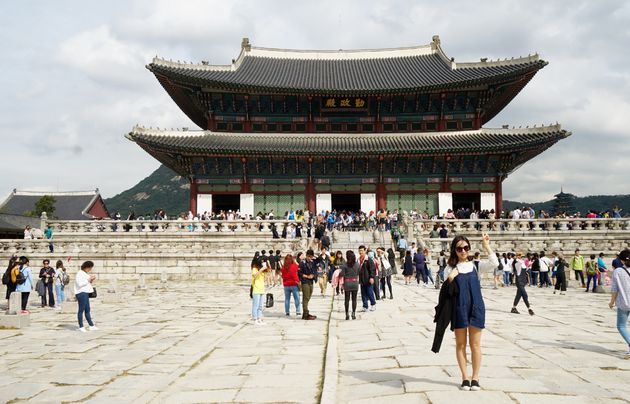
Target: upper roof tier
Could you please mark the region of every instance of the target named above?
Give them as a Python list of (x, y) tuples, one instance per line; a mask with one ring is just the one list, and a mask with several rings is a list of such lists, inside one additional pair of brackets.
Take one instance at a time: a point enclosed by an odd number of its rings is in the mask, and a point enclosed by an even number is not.
[(211, 65), (205, 62), (198, 64), (168, 61), (157, 57), (146, 67), (156, 75), (213, 88), (235, 89), (250, 91), (264, 91), (321, 94), (365, 94), (433, 90), (445, 88), (467, 87), (536, 72), (547, 64), (536, 54), (521, 58), (492, 61), (485, 59), (471, 63), (457, 63), (442, 50), (439, 38), (436, 34), (430, 44), (416, 47), (363, 50), (341, 50), (335, 51), (272, 49), (251, 46), (247, 38), (243, 38), (240, 56), (229, 65)]

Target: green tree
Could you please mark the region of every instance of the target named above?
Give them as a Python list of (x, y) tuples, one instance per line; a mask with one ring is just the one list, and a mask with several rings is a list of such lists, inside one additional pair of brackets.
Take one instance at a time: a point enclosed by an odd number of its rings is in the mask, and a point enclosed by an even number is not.
[(52, 217), (55, 210), (55, 206), (56, 200), (53, 196), (45, 195), (40, 198), (35, 204), (34, 210), (30, 212), (30, 216), (39, 217), (41, 216), (42, 212), (46, 212), (49, 218)]

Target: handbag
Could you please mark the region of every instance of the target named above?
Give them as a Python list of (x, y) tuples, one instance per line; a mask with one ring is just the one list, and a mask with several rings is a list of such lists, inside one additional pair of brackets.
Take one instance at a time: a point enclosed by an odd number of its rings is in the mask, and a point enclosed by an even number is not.
[(266, 296), (266, 301), (265, 306), (266, 308), (270, 308), (273, 307), (274, 303), (274, 298), (272, 293), (267, 293)]
[(88, 294), (88, 297), (91, 298), (96, 298), (97, 296), (97, 289), (94, 287), (92, 292)]

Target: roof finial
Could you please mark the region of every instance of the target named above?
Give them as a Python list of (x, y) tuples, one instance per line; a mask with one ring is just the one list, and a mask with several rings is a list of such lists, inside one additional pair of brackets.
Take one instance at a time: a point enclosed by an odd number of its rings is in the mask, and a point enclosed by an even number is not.
[(249, 52), (251, 49), (251, 45), (249, 39), (250, 38), (245, 37), (242, 39), (241, 48), (244, 50)]
[(438, 47), (440, 47), (440, 43), (441, 43), (439, 35), (434, 35), (432, 36), (431, 49), (433, 50), (437, 50)]

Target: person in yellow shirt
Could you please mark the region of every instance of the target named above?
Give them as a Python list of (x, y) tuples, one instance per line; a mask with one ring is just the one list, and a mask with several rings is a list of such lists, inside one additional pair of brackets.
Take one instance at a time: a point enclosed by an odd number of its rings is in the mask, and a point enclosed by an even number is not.
[(581, 280), (581, 286), (585, 288), (585, 283), (583, 270), (585, 269), (585, 264), (584, 257), (580, 255), (579, 249), (575, 249), (575, 255), (571, 259), (569, 263), (570, 269), (574, 271), (575, 276), (575, 280)]
[(262, 317), (262, 309), (263, 299), (265, 292), (265, 276), (270, 270), (268, 263), (258, 259), (254, 259), (252, 263), (252, 319), (255, 325), (264, 325)]

